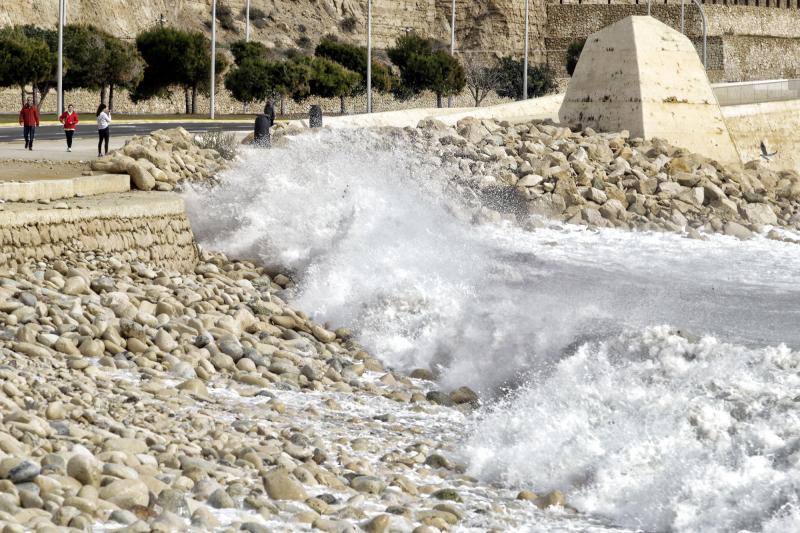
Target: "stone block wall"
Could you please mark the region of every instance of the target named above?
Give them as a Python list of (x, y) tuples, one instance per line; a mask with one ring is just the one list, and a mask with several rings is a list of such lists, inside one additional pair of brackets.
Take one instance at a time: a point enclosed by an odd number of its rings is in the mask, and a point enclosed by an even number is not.
[(5, 204), (4, 210), (0, 212), (0, 269), (11, 269), (31, 260), (40, 260), (91, 253), (115, 257), (124, 262), (138, 261), (160, 268), (182, 272), (192, 271), (199, 258), (198, 250), (181, 200), (175, 194), (150, 192), (119, 194), (64, 201), (63, 205), (42, 207), (35, 204)]
[[(796, 52), (800, 46), (800, 9), (768, 8), (763, 5), (723, 5), (706, 3), (704, 7), (708, 22), (708, 74), (711, 81), (743, 81), (800, 76), (799, 64)], [(566, 76), (564, 68), (567, 46), (574, 40), (583, 38), (627, 16), (647, 14), (646, 3), (620, 3), (615, 0), (614, 4), (588, 2), (565, 4), (552, 3), (547, 5), (547, 22), (545, 43), (547, 62), (560, 74)], [(685, 12), (685, 29), (698, 50), (702, 51), (702, 20), (698, 11), (693, 5), (687, 4)], [(673, 3), (652, 3), (651, 15), (675, 29), (680, 29), (680, 6)]]
[(800, 38), (790, 38), (744, 35), (722, 36), (725, 72), (723, 81), (734, 81), (776, 79), (793, 79), (800, 78)]
[[(706, 47), (707, 53), (707, 73), (711, 83), (725, 81), (725, 63), (726, 55), (723, 37), (713, 36), (707, 39)], [(575, 39), (571, 37), (547, 38), (546, 62), (556, 73), (559, 78), (568, 77), (565, 67), (567, 47)], [(701, 59), (703, 46), (702, 38), (690, 37)]]

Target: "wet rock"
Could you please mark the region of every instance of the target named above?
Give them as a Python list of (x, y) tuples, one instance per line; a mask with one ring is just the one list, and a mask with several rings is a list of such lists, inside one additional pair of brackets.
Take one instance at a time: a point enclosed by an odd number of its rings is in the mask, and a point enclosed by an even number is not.
[(432, 371), (425, 369), (419, 368), (414, 370), (409, 374), (409, 378), (418, 379), (429, 381), (434, 381), (435, 377)]
[(374, 517), (366, 523), (363, 527), (364, 530), (369, 533), (383, 533), (389, 530), (390, 522), (390, 518), (387, 514), (382, 514)]
[(207, 500), (208, 504), (217, 509), (232, 508), (236, 506), (233, 500), (227, 493), (223, 488), (219, 488), (210, 495)]
[(350, 487), (359, 492), (374, 494), (380, 494), (385, 488), (383, 481), (376, 477), (372, 476), (356, 476), (350, 482)]
[(462, 386), (455, 390), (450, 393), (450, 398), (454, 404), (477, 404), (479, 399), (478, 395), (468, 387)]
[(459, 503), (463, 501), (458, 492), (453, 489), (446, 488), (438, 490), (431, 494), (431, 497), (441, 500), (454, 501)]
[(455, 404), (450, 397), (450, 396), (443, 392), (439, 391), (429, 391), (425, 396), (427, 400), (433, 403), (445, 406), (451, 406)]
[(727, 222), (724, 227), (724, 234), (735, 237), (741, 240), (746, 240), (752, 238), (753, 235), (751, 231), (740, 224), (733, 222)]
[(536, 499), (535, 503), (539, 508), (544, 509), (553, 506), (558, 506), (565, 507), (566, 501), (564, 496), (559, 490), (555, 490), (543, 496)]
[(263, 478), (264, 487), (269, 497), (275, 500), (292, 500), (303, 501), (307, 499), (307, 495), (301, 483), (285, 469), (281, 468), (276, 468), (267, 473)]
[(130, 509), (136, 506), (147, 506), (149, 499), (149, 494), (147, 486), (142, 481), (135, 479), (119, 479), (108, 484), (100, 488), (99, 494), (100, 498), (116, 505), (124, 509)]

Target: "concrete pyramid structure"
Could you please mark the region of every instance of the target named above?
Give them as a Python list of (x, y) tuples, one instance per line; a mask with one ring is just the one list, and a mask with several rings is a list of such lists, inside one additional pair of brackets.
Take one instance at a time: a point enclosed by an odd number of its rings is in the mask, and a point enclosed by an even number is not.
[(740, 163), (739, 157), (695, 47), (686, 36), (650, 16), (630, 16), (591, 35), (587, 40), (559, 112), (560, 122), (575, 123), (605, 131), (629, 130), (633, 137), (651, 138), (657, 137), (724, 163)]

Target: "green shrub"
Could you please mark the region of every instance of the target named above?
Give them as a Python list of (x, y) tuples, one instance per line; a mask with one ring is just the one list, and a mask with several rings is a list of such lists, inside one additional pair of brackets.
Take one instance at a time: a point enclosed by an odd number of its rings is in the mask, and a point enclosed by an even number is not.
[[(522, 81), (523, 61), (507, 56), (501, 58), (495, 68), (495, 74), (497, 78), (496, 91), (499, 96), (518, 100), (522, 98)], [(551, 93), (556, 87), (554, 72), (545, 64), (533, 65), (528, 64), (528, 98), (539, 97)]]
[(400, 83), (393, 87), (393, 93), (400, 99), (417, 94), (425, 90), (430, 90), (436, 94), (437, 102), (437, 107), (442, 107), (442, 97), (459, 94), (466, 84), (466, 75), (463, 67), (458, 60), (450, 55), (443, 44), (431, 39), (422, 38), (413, 33), (402, 35), (398, 38), (394, 47), (387, 49), (387, 53), (392, 62), (400, 70)]
[(567, 73), (572, 76), (576, 67), (586, 41), (584, 39), (572, 41), (569, 45), (567, 51), (567, 56), (565, 66)]
[[(251, 5), (249, 15), (250, 20), (253, 21), (260, 19), (266, 19), (267, 17), (266, 13), (261, 9)], [(243, 18), (246, 14), (246, 9), (242, 8), (241, 14)]]
[(304, 35), (300, 37), (299, 37), (296, 42), (300, 48), (304, 49), (308, 49), (312, 46), (312, 42), (311, 40), (308, 36)]
[(238, 145), (235, 134), (231, 133), (225, 133), (220, 130), (211, 130), (195, 137), (195, 144), (202, 149), (215, 149), (225, 160), (232, 160), (236, 157), (238, 150)]
[(217, 6), (216, 17), (219, 22), (221, 27), (227, 30), (235, 30), (235, 21), (232, 10), (227, 4), (219, 3)]
[(357, 24), (357, 19), (353, 16), (349, 16), (345, 18), (340, 22), (340, 28), (344, 31), (348, 33), (352, 33), (356, 30)]

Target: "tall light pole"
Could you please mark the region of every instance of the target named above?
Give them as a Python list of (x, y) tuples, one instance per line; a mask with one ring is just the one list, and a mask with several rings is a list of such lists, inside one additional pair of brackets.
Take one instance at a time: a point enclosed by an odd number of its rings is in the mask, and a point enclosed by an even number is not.
[(371, 36), (372, 22), (372, 0), (368, 0), (367, 27), (367, 81), (366, 79), (367, 87), (367, 113), (372, 113), (372, 60), (371, 62), (372, 54), (372, 40)]
[(246, 17), (245, 40), (245, 41), (249, 41), (250, 39), (250, 0), (247, 0), (246, 3), (246, 14), (245, 12)]
[[(451, 45), (450, 49), (451, 53), (451, 56), (455, 57), (455, 10), (456, 4), (455, 0), (452, 0), (451, 9)], [(453, 107), (453, 96), (449, 94), (448, 99), (448, 107)]]
[(57, 115), (60, 116), (63, 111), (63, 36), (66, 6), (66, 0), (59, 0), (58, 29), (58, 49), (57, 72)]
[(523, 80), (522, 100), (526, 100), (528, 97), (528, 59), (529, 37), (529, 1), (525, 0), (524, 4), (525, 14), (524, 44)]
[(210, 97), (210, 119), (215, 119), (215, 96), (216, 54), (216, 14), (217, 0), (212, 0), (212, 25), (211, 29), (212, 33), (211, 36), (211, 69), (210, 90), (211, 88)]

